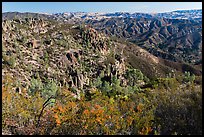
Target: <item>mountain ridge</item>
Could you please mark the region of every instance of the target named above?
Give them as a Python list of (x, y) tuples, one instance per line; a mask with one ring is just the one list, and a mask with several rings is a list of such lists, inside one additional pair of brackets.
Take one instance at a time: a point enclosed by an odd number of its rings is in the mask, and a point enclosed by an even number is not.
[[(105, 12), (107, 13), (101, 12), (70, 12), (54, 13), (50, 14), (46, 13), (38, 13), (41, 14), (56, 17), (64, 17), (64, 19), (68, 18), (71, 16), (77, 18), (90, 19), (99, 19), (113, 17), (133, 18), (143, 17), (148, 18), (161, 18), (178, 19), (188, 19), (193, 20), (195, 19), (201, 21), (202, 19), (202, 9), (197, 9), (195, 10), (178, 10), (169, 12), (155, 13), (148, 13), (136, 12), (132, 13), (128, 12)], [(4, 12), (3, 15), (4, 17), (4, 14), (14, 13), (16, 12)], [(17, 12), (15, 13), (22, 14), (24, 13)], [(27, 13), (29, 13), (28, 11)]]

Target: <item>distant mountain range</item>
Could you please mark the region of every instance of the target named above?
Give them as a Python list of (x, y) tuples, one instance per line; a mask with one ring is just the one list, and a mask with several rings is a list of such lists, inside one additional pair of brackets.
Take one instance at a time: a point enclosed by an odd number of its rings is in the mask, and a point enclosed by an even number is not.
[(180, 19), (197, 20), (202, 20), (202, 10), (178, 10), (180, 11), (176, 11), (161, 13), (154, 14), (142, 13), (134, 13), (124, 12), (106, 13), (96, 13), (78, 12), (69, 12), (61, 13), (51, 14), (54, 15), (57, 19), (58, 17), (63, 18), (74, 18), (91, 19), (97, 19), (97, 20), (105, 18), (119, 17), (126, 18), (161, 18), (176, 19)]
[(157, 56), (174, 61), (183, 61), (187, 62), (192, 63), (200, 62), (202, 55), (202, 23), (198, 21), (188, 20), (171, 19), (159, 18), (148, 18), (150, 19), (144, 18), (109, 18), (111, 19), (94, 20), (90, 19), (85, 21), (84, 20), (85, 24), (90, 25), (97, 30), (107, 34), (110, 36), (114, 36), (121, 39), (130, 41), (149, 51), (151, 53)]
[(202, 21), (202, 9), (198, 9), (200, 10), (181, 10), (169, 12), (164, 13), (160, 13), (156, 14), (156, 16), (165, 18), (174, 19), (183, 19), (194, 20), (198, 20)]
[[(198, 9), (200, 10), (181, 10), (169, 12), (159, 13), (154, 14), (148, 13), (134, 13), (124, 12), (106, 13), (99, 13), (81, 12), (70, 12), (56, 13), (50, 14), (44, 13), (40, 13), (40, 17), (41, 16), (57, 19), (64, 19), (64, 20), (73, 18), (88, 19), (95, 19), (99, 20), (105, 18), (119, 17), (126, 18), (159, 18), (178, 19), (184, 19), (193, 20), (197, 20), (201, 21), (202, 19), (202, 9)], [(12, 18), (14, 14), (20, 17), (22, 14), (22, 13), (16, 12), (6, 12), (4, 13), (3, 14), (3, 18)], [(25, 15), (30, 15), (31, 13), (23, 13)], [(31, 15), (38, 14), (39, 13), (32, 13)]]

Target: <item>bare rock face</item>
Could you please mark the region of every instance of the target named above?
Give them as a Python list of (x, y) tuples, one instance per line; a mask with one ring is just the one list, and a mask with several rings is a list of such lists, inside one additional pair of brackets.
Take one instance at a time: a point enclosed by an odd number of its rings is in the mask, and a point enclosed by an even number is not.
[(3, 31), (7, 31), (8, 27), (7, 21), (6, 20), (2, 22), (2, 27)]
[(107, 54), (108, 52), (108, 40), (109, 40), (105, 35), (101, 34), (100, 34), (94, 29), (89, 27), (84, 31), (84, 35), (83, 33), (82, 38), (86, 41), (84, 42), (88, 45), (86, 46), (90, 46), (94, 51), (98, 51), (103, 55)]
[(68, 52), (66, 55), (67, 59), (72, 63), (74, 64), (77, 63), (77, 60), (73, 54), (74, 53)]
[(12, 135), (12, 133), (10, 131), (6, 130), (2, 130), (2, 135)]
[(75, 65), (79, 65), (78, 60), (82, 59), (81, 58), (82, 52), (83, 51), (79, 50), (70, 49), (70, 50), (66, 52), (66, 57), (67, 59), (70, 63), (71, 64), (75, 66)]
[(77, 77), (77, 81), (78, 85), (77, 86), (81, 89), (83, 89), (83, 86), (85, 82), (84, 80), (84, 76), (81, 74), (80, 73)]
[(71, 65), (69, 60), (68, 59), (65, 55), (63, 55), (60, 60), (58, 64), (58, 66), (66, 68), (70, 67), (70, 65)]
[(33, 48), (35, 48), (39, 47), (41, 43), (40, 40), (33, 39), (31, 42)]
[(121, 59), (121, 63), (120, 61), (116, 61), (116, 65), (115, 63), (116, 66), (117, 74), (121, 75), (125, 72), (126, 68), (126, 66), (124, 60), (125, 59)]

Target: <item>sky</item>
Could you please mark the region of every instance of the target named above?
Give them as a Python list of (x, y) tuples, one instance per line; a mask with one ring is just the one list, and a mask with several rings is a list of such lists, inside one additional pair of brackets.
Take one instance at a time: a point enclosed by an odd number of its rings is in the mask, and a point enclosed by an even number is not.
[(50, 13), (73, 12), (128, 12), (135, 13), (133, 12), (151, 13), (155, 13), (168, 12), (178, 10), (200, 9), (202, 9), (202, 2), (2, 2), (2, 12), (27, 12), (46, 13)]

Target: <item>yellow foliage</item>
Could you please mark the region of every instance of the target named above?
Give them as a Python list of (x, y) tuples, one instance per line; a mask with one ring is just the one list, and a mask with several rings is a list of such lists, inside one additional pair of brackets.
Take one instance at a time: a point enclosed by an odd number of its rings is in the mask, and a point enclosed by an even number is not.
[(56, 118), (56, 122), (58, 126), (62, 123), (61, 122), (59, 118), (57, 120)]
[[(70, 99), (71, 93), (65, 89), (59, 93), (60, 98), (56, 99), (56, 103), (53, 107), (49, 106), (44, 111), (41, 122), (40, 133), (44, 133), (49, 126), (54, 124), (53, 129), (51, 134), (56, 134), (60, 133), (65, 134), (73, 134), (77, 132), (79, 134), (104, 134), (111, 135), (118, 134), (121, 132), (125, 134), (127, 130), (129, 130), (133, 127), (135, 127), (135, 134), (148, 134), (151, 130), (151, 126), (150, 122), (151, 118), (141, 115), (141, 113), (145, 108), (146, 106), (133, 100), (126, 101), (119, 99), (110, 99), (99, 92), (97, 92), (98, 95), (94, 97), (91, 101), (86, 101), (85, 99), (77, 100)], [(2, 98), (3, 108), (2, 106), (3, 114), (2, 116), (4, 124), (6, 118), (15, 121), (17, 124), (22, 125), (30, 120), (34, 122), (41, 112), (42, 106), (45, 101), (38, 92), (34, 96), (30, 96), (27, 98), (17, 93), (12, 90), (12, 86), (8, 84), (7, 86), (2, 86)], [(22, 89), (23, 93), (27, 91), (26, 89)], [(142, 129), (139, 132), (138, 129)]]
[(142, 112), (142, 105), (140, 103), (137, 107), (137, 111)]
[(87, 110), (83, 110), (85, 111), (83, 112), (85, 115), (89, 115), (89, 110), (85, 109)]
[(150, 131), (151, 133), (152, 129), (151, 127), (143, 127), (141, 131), (137, 132), (141, 135), (148, 135), (149, 133)]

